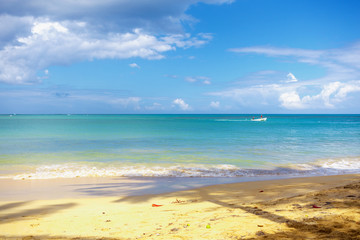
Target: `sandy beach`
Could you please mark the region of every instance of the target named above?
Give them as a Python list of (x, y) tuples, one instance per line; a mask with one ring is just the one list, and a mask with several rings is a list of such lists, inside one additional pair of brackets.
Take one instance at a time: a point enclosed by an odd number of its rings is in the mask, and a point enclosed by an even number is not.
[[(2, 193), (11, 192), (18, 193), (10, 198), (5, 194), (0, 203), (0, 239), (360, 239), (360, 175), (339, 175), (249, 182), (215, 185), (170, 193), (135, 196), (100, 196), (71, 195), (71, 182), (77, 180), (71, 179), (53, 180), (17, 181), (0, 182)], [(45, 189), (53, 189), (61, 185), (70, 186), (68, 192), (49, 191)], [(102, 179), (104, 185), (109, 180), (108, 191), (117, 186), (109, 179)], [(32, 189), (27, 194), (23, 188)], [(27, 195), (20, 195), (19, 191)]]

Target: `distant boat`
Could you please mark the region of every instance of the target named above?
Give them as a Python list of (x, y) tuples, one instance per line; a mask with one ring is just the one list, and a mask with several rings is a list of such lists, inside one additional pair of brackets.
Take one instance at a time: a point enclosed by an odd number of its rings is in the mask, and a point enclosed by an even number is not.
[(251, 119), (251, 121), (265, 121), (268, 119), (266, 118), (255, 118)]

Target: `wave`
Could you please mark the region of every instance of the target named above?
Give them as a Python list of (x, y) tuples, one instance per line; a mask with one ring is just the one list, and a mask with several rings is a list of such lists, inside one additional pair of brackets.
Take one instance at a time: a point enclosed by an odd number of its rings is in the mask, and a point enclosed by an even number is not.
[(64, 164), (44, 165), (38, 167), (33, 171), (11, 175), (1, 176), (0, 178), (12, 178), (17, 180), (22, 179), (42, 179), (65, 178), (90, 177), (245, 177), (268, 176), (294, 176), (317, 175), (330, 175), (354, 173), (360, 173), (360, 157), (350, 157), (346, 158), (330, 159), (319, 160), (312, 163), (282, 165), (276, 166), (270, 169), (257, 169), (241, 168), (235, 165), (221, 164), (216, 165), (194, 164), (183, 165), (165, 166), (134, 165), (128, 166), (101, 166), (103, 167), (72, 163)]
[(228, 122), (238, 122), (251, 121), (251, 119), (215, 119), (215, 121)]

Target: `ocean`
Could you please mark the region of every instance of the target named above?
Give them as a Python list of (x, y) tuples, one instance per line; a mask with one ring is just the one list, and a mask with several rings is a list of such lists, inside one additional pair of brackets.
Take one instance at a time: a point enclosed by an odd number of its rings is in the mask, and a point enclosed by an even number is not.
[(165, 177), (170, 178), (201, 177), (236, 178), (274, 176), (287, 177), (317, 175), (327, 175), (353, 173), (360, 173), (360, 115), (266, 115), (268, 121), (260, 122), (250, 120), (258, 115), (0, 115), (0, 178), (23, 179), (37, 179), (91, 177)]

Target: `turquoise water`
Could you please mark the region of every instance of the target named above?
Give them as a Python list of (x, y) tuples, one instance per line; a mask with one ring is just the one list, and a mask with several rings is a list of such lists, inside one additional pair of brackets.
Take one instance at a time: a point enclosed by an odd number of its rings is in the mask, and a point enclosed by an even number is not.
[(252, 115), (0, 115), (0, 177), (20, 179), (25, 178), (43, 178), (101, 176), (139, 176), (162, 177), (227, 177), (277, 175), (301, 175), (312, 174), (319, 175), (360, 172), (360, 115), (267, 115), (267, 122), (251, 122)]

